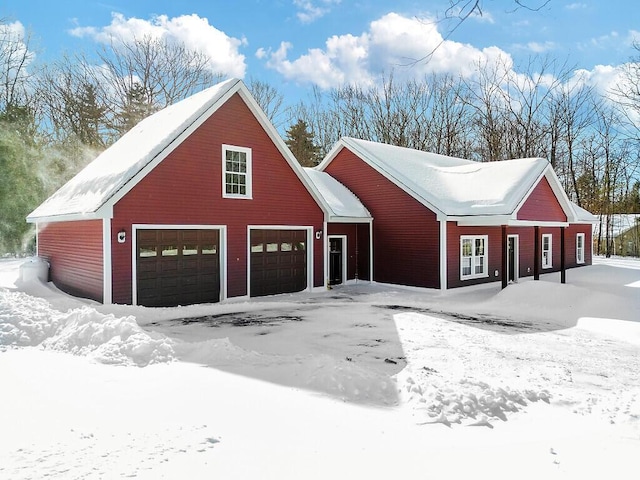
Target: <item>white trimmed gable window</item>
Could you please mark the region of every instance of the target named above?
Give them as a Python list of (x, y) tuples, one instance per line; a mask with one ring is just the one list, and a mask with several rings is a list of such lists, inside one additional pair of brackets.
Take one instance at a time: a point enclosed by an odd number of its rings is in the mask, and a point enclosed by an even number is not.
[(576, 262), (579, 264), (585, 263), (585, 233), (578, 233), (576, 239)]
[(552, 268), (552, 234), (542, 234), (542, 268)]
[(488, 277), (488, 260), (487, 255), (488, 235), (482, 236), (461, 236), (461, 280), (477, 278)]
[(222, 177), (223, 197), (228, 198), (252, 198), (252, 180), (251, 176), (252, 168), (252, 153), (250, 148), (227, 145), (222, 145)]

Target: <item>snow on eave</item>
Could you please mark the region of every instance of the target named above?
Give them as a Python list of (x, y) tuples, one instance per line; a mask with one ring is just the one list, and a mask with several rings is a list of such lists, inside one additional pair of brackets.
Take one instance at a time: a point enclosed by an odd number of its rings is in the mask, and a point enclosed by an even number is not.
[(365, 208), (358, 198), (349, 189), (327, 173), (313, 168), (304, 168), (305, 172), (324, 200), (329, 209), (329, 220), (347, 219), (357, 221), (368, 221), (372, 218), (369, 211)]
[(29, 222), (35, 222), (42, 218), (65, 220), (78, 215), (101, 217), (107, 204), (113, 205), (118, 200), (186, 138), (187, 135), (203, 122), (232, 95), (239, 89), (242, 82), (238, 79), (231, 79), (208, 88), (157, 112), (141, 121), (109, 148), (102, 153), (38, 207), (27, 217)]
[(593, 215), (592, 213), (573, 202), (570, 202), (571, 206), (575, 213), (575, 223), (587, 223), (594, 224), (598, 223), (598, 218)]

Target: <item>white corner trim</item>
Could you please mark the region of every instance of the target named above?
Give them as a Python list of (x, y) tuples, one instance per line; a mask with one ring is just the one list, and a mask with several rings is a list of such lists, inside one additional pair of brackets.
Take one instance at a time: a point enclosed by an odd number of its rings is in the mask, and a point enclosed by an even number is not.
[(440, 220), (440, 290), (447, 290), (447, 267), (448, 263), (447, 252), (447, 221), (447, 219)]
[(103, 221), (103, 304), (108, 305), (112, 304), (112, 255), (111, 232), (111, 218), (104, 218)]

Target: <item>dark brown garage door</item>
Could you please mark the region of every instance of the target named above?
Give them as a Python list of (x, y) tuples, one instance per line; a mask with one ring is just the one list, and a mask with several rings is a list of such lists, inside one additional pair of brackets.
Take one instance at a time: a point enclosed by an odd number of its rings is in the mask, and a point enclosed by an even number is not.
[(218, 230), (137, 230), (137, 304), (147, 306), (171, 306), (213, 302), (218, 302), (220, 298), (220, 243)]
[(305, 230), (251, 230), (251, 254), (250, 263), (251, 267), (250, 296), (260, 296), (301, 291), (307, 288), (307, 238)]

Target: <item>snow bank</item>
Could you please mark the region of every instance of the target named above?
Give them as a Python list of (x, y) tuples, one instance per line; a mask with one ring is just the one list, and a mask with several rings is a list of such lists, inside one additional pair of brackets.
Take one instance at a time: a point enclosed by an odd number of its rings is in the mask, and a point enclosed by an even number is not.
[(640, 346), (640, 323), (606, 318), (581, 317), (578, 321), (577, 328), (628, 342), (632, 344)]
[(23, 293), (0, 290), (0, 346), (39, 346), (43, 348), (91, 357), (99, 362), (108, 364), (145, 366), (154, 363), (170, 361), (175, 358), (172, 342), (164, 336), (143, 331), (132, 316), (119, 317), (101, 314), (91, 307), (84, 307), (63, 312), (56, 311), (44, 300), (27, 295)]
[(450, 425), (454, 423), (491, 426), (492, 421), (507, 420), (507, 414), (519, 411), (532, 402), (542, 401), (549, 402), (551, 396), (547, 390), (514, 378), (511, 372), (501, 371), (505, 366), (499, 359), (493, 360), (486, 354), (480, 354), (478, 347), (485, 349), (495, 334), (416, 313), (404, 313), (393, 316), (406, 354), (407, 366), (396, 377), (400, 400), (412, 410), (418, 424), (439, 423)]

